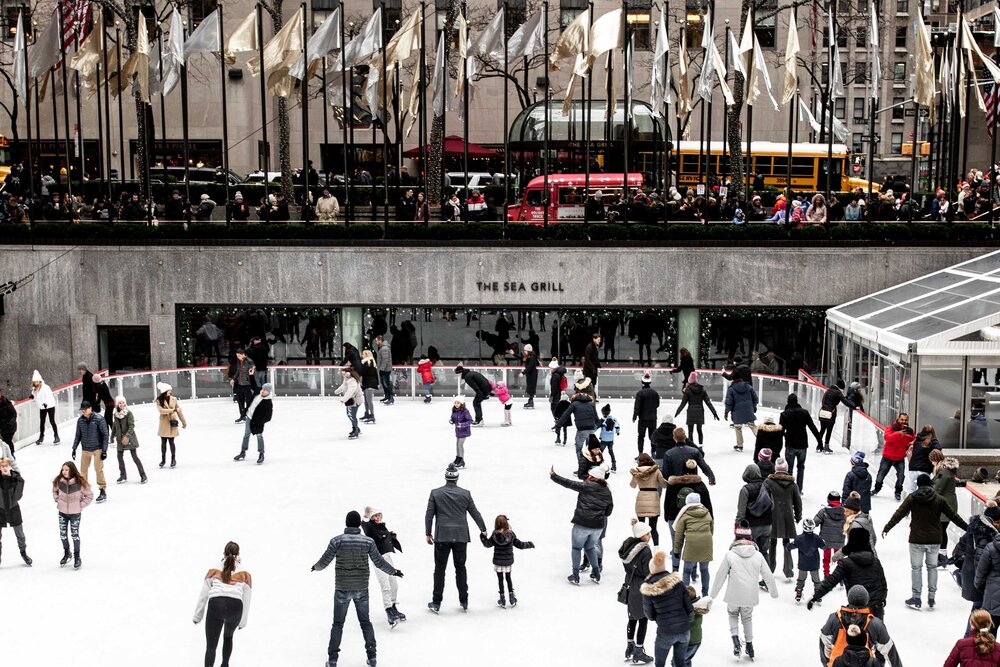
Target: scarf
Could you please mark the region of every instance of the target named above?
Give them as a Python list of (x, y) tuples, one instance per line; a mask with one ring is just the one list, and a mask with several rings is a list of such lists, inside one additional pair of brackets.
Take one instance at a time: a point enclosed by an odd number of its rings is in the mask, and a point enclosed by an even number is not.
[(126, 418), (129, 413), (129, 411), (127, 404), (124, 409), (120, 410), (116, 409), (114, 413), (115, 419), (122, 419)]

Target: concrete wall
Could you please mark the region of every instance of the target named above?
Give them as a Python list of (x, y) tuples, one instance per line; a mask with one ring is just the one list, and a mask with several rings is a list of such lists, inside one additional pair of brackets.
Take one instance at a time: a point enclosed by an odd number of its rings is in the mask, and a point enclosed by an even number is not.
[(0, 248), (0, 282), (38, 272), (33, 280), (6, 298), (6, 315), (0, 318), (0, 384), (24, 387), (35, 367), (54, 385), (72, 378), (76, 362), (97, 363), (97, 326), (149, 325), (153, 368), (176, 365), (176, 304), (452, 305), (525, 307), (632, 306), (832, 306), (985, 253), (986, 248), (878, 247), (852, 248), (695, 248), (574, 248), (346, 247), (332, 248), (80, 247), (38, 270), (68, 248), (16, 246)]

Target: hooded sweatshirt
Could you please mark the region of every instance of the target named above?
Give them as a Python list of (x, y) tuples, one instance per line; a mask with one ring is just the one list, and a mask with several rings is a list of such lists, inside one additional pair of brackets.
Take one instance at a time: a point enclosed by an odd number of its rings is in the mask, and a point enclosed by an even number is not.
[(774, 578), (763, 556), (754, 543), (748, 540), (736, 540), (721, 561), (719, 568), (713, 579), (710, 597), (716, 599), (724, 584), (728, 581), (724, 600), (729, 607), (756, 606), (759, 602), (759, 581), (763, 578), (772, 597), (776, 598), (778, 594)]
[(764, 480), (757, 465), (751, 464), (745, 468), (742, 478), (745, 483), (739, 492), (736, 524), (745, 519), (751, 528), (766, 526), (770, 527), (772, 518), (772, 509), (770, 508), (758, 516), (751, 514), (746, 507), (760, 495)]
[(920, 487), (905, 498), (884, 528), (882, 533), (887, 533), (907, 515), (911, 515), (908, 543), (922, 545), (941, 544), (941, 517), (944, 516), (964, 530), (968, 528), (967, 524), (940, 494), (936, 493), (931, 486)]
[(845, 499), (849, 496), (850, 492), (855, 491), (859, 493), (862, 512), (869, 513), (871, 510), (871, 492), (873, 483), (868, 464), (862, 461), (854, 465), (852, 469), (845, 476), (842, 492), (842, 498)]
[(40, 387), (36, 389), (33, 387), (31, 391), (32, 398), (34, 399), (39, 410), (41, 410), (55, 407), (55, 402), (54, 395), (49, 385), (45, 383), (38, 371), (34, 371), (32, 379), (32, 383), (36, 381), (41, 382)]

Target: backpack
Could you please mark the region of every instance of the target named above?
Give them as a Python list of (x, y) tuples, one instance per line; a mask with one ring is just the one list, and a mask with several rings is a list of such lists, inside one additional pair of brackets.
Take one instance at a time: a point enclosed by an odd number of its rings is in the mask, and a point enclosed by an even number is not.
[(752, 501), (748, 502), (747, 507), (747, 512), (753, 516), (758, 517), (762, 516), (773, 507), (773, 501), (765, 484), (761, 484), (760, 490), (756, 498)]
[(869, 609), (853, 609), (841, 608), (836, 614), (842, 626), (837, 631), (833, 647), (829, 656), (828, 667), (877, 667), (878, 664), (868, 631), (868, 627), (873, 617)]
[(568, 386), (568, 380), (567, 378), (564, 374), (561, 378), (560, 383), (560, 391), (564, 391), (567, 390)]

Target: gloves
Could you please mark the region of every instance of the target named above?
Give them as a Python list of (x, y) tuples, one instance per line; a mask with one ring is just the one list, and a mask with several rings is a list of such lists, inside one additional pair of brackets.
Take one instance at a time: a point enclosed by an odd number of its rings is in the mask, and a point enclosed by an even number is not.
[(316, 570), (315, 566), (312, 566), (310, 571), (313, 572), (317, 571)]
[(107, 459), (107, 453), (106, 451), (102, 451), (100, 459), (103, 461)]
[(525, 544), (525, 548), (528, 549), (534, 549), (535, 547), (536, 546), (532, 543), (534, 542), (526, 542)]
[(393, 572), (393, 576), (400, 578), (404, 576), (402, 571), (397, 569)]
[[(77, 455), (77, 450), (75, 447), (72, 451), (71, 459), (75, 460)], [(884, 533), (883, 536), (884, 538)]]

